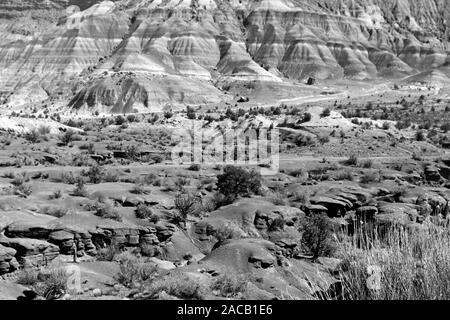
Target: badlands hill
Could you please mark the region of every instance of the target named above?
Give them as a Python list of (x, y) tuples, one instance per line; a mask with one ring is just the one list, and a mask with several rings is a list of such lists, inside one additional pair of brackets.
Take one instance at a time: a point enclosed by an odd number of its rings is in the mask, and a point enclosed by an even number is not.
[(198, 105), (221, 102), (230, 97), (219, 83), (241, 81), (290, 82), (310, 78), (368, 80), (378, 78), (401, 78), (427, 72), (439, 71), (439, 76), (446, 78), (449, 63), (447, 22), (450, 17), (450, 11), (445, 0), (338, 0), (122, 0), (118, 1), (46, 0), (8, 0), (0, 2), (0, 90), (3, 103), (15, 106), (59, 100), (64, 105), (79, 110), (95, 108), (105, 112), (158, 111), (168, 106)]

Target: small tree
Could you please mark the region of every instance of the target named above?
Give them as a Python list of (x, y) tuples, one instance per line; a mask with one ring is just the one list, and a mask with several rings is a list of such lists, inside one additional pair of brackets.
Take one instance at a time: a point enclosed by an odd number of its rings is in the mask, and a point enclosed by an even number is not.
[(71, 142), (73, 141), (74, 137), (75, 134), (73, 130), (68, 130), (65, 132), (59, 137), (61, 138), (59, 138), (62, 144), (67, 145)]
[(253, 170), (251, 172), (239, 167), (229, 165), (224, 168), (223, 174), (217, 176), (217, 186), (220, 192), (226, 196), (231, 196), (235, 197), (242, 196), (246, 196), (252, 193), (258, 194), (260, 192), (261, 184), (261, 178), (260, 174)]
[(330, 116), (331, 112), (332, 111), (328, 108), (327, 108), (323, 110), (321, 114), (321, 117), (326, 117)]
[(312, 117), (311, 113), (307, 113), (309, 112), (305, 113), (304, 112), (301, 122), (307, 122), (311, 121)]
[(189, 119), (193, 120), (196, 119), (196, 115), (195, 110), (191, 107), (188, 106), (186, 111), (187, 113), (188, 120)]
[(194, 196), (187, 192), (183, 193), (182, 194), (181, 192), (176, 194), (175, 201), (175, 206), (178, 212), (178, 213), (174, 218), (174, 222), (180, 225), (185, 223), (188, 215), (194, 213), (197, 200)]
[(328, 217), (324, 214), (316, 214), (306, 217), (302, 224), (301, 228), (302, 234), (302, 240), (312, 253), (314, 260), (321, 256), (328, 256), (332, 255), (335, 250), (335, 246), (332, 239), (332, 226), (331, 222)]
[(168, 111), (164, 112), (164, 117), (167, 119), (169, 119), (173, 117), (173, 113), (171, 111)]
[(425, 133), (421, 130), (420, 130), (416, 132), (415, 139), (418, 141), (424, 141), (425, 139)]

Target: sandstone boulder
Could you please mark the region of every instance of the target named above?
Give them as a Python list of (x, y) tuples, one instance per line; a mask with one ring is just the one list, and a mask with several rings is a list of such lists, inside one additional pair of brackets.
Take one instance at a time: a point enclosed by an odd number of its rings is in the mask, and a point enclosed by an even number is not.
[(44, 239), (48, 239), (49, 235), (53, 230), (53, 228), (44, 223), (34, 223), (18, 222), (14, 222), (6, 227), (5, 231), (5, 235), (8, 237), (15, 238), (13, 237), (21, 238)]

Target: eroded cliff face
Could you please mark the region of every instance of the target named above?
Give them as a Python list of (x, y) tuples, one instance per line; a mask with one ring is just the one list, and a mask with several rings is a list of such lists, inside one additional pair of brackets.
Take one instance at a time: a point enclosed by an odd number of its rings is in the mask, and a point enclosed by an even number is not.
[[(100, 107), (117, 112), (130, 111), (137, 105), (144, 108), (160, 107), (168, 104), (209, 103), (226, 98), (212, 84), (216, 79), (241, 80), (284, 81), (288, 79), (304, 79), (309, 77), (367, 79), (378, 77), (399, 77), (442, 67), (450, 61), (447, 54), (448, 40), (447, 23), (450, 12), (445, 0), (232, 0), (123, 0), (119, 1), (41, 0), (8, 0), (0, 3), (0, 68), (2, 72), (0, 88), (6, 97), (24, 87), (38, 85), (51, 96), (57, 93), (71, 101), (70, 106), (80, 109), (87, 107)], [(84, 11), (80, 12), (72, 5), (81, 5)], [(36, 101), (31, 99), (13, 99), (13, 101)]]

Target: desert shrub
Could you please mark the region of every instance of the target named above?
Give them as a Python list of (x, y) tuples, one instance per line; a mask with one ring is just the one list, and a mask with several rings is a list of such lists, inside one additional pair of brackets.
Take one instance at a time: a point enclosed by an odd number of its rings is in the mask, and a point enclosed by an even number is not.
[(191, 164), (188, 168), (188, 170), (193, 171), (200, 171), (201, 168), (199, 164), (193, 163), (195, 164)]
[(13, 187), (13, 194), (17, 195), (21, 197), (26, 198), (30, 195), (32, 194), (33, 190), (31, 186), (31, 185), (24, 183), (20, 183), (22, 184), (18, 184)]
[(60, 218), (64, 216), (68, 213), (68, 209), (59, 207), (46, 207), (41, 210), (42, 214), (49, 215), (55, 217)]
[(75, 184), (77, 179), (72, 172), (67, 172), (63, 171), (57, 176), (52, 179), (54, 183), (55, 182), (67, 184)]
[(108, 203), (103, 203), (97, 202), (94, 206), (94, 215), (95, 215), (104, 219), (109, 219), (114, 220), (120, 222), (122, 222), (122, 218), (115, 207), (112, 204)]
[(247, 196), (252, 193), (259, 194), (261, 186), (261, 178), (260, 174), (253, 170), (249, 171), (242, 168), (229, 165), (226, 165), (224, 169), (223, 173), (217, 176), (217, 186), (220, 192), (226, 196), (238, 197), (239, 196)]
[(208, 213), (213, 211), (216, 210), (216, 204), (213, 198), (209, 197), (205, 199), (203, 199), (202, 204), (202, 211)]
[(31, 143), (37, 143), (40, 141), (41, 137), (41, 136), (37, 130), (36, 129), (32, 129), (24, 134), (24, 139)]
[(37, 130), (40, 135), (44, 136), (51, 133), (49, 132), (51, 131), (49, 126), (44, 125), (40, 125)]
[(61, 135), (59, 137), (60, 142), (64, 145), (67, 145), (73, 141), (74, 141), (75, 132), (72, 130), (68, 130)]
[(196, 115), (195, 110), (191, 107), (188, 106), (186, 110), (187, 116), (187, 118), (192, 120), (196, 119)]
[(330, 140), (331, 139), (327, 136), (325, 135), (321, 135), (318, 137), (318, 141), (322, 144), (328, 143)]
[(89, 178), (89, 182), (94, 184), (98, 184), (102, 182), (103, 177), (105, 173), (105, 169), (101, 166), (97, 165), (92, 165), (86, 172), (84, 171), (81, 173), (85, 176)]
[(125, 147), (125, 151), (127, 159), (134, 160), (135, 160), (139, 159), (140, 153), (138, 146), (134, 145), (130, 145)]
[(118, 182), (120, 180), (118, 175), (117, 172), (113, 172), (108, 170), (103, 174), (103, 181), (106, 182)]
[(271, 193), (270, 200), (273, 204), (282, 206), (287, 204), (287, 192), (284, 186), (280, 185), (277, 185)]
[(71, 164), (74, 166), (79, 166), (77, 167), (83, 166), (87, 166), (96, 165), (96, 162), (87, 154), (83, 153), (79, 153), (72, 156)]
[(171, 111), (167, 111), (165, 112), (164, 113), (164, 118), (169, 119), (173, 117), (173, 113)]
[(284, 229), (286, 221), (282, 218), (284, 217), (278, 217), (274, 219), (273, 220), (270, 224), (268, 228), (269, 231), (281, 231)]
[(80, 128), (82, 124), (72, 119), (68, 120), (70, 121), (67, 121), (66, 125), (70, 127), (79, 128)]
[(63, 268), (54, 268), (47, 270), (37, 272), (37, 281), (31, 286), (37, 294), (43, 297), (47, 300), (52, 300), (60, 298), (64, 295), (67, 290), (68, 276), (66, 270)]
[(18, 175), (13, 174), (9, 177), (13, 179), (11, 182), (12, 185), (14, 186), (18, 186), (22, 185), (30, 180), (29, 176), (25, 174), (16, 174)]
[(302, 133), (298, 133), (294, 138), (294, 143), (299, 147), (309, 146), (315, 144), (315, 140), (309, 135), (306, 135)]
[(235, 236), (235, 232), (233, 229), (230, 225), (227, 224), (220, 227), (214, 232), (214, 236), (217, 240), (216, 244), (214, 245), (213, 249), (220, 247), (226, 240), (233, 239), (236, 235)]
[(98, 261), (114, 261), (116, 258), (121, 252), (121, 250), (119, 246), (115, 244), (111, 244), (104, 248), (99, 250), (96, 257)]
[(237, 276), (229, 273), (218, 276), (211, 284), (211, 289), (218, 292), (220, 296), (231, 298), (238, 296), (240, 294), (244, 293), (247, 288), (248, 281), (245, 276)]
[(163, 187), (162, 190), (167, 192), (176, 191), (176, 188), (173, 180), (171, 179), (164, 179), (162, 182), (163, 185), (161, 186)]
[(358, 161), (358, 157), (354, 154), (350, 155), (348, 159), (345, 162), (345, 164), (351, 166), (355, 166), (357, 165), (359, 160)]
[(367, 184), (371, 183), (378, 182), (380, 178), (378, 174), (375, 172), (366, 172), (361, 176), (360, 181), (363, 184)]
[(425, 135), (424, 131), (420, 130), (416, 132), (415, 136), (415, 140), (418, 141), (424, 141), (425, 139)]
[(143, 177), (138, 180), (142, 181), (140, 182), (147, 185), (154, 185), (155, 181), (159, 180), (157, 175), (153, 173), (150, 173), (143, 176)]
[(330, 116), (331, 112), (332, 111), (328, 108), (325, 108), (322, 112), (320, 116), (323, 118), (323, 117), (327, 117)]
[(446, 132), (450, 131), (450, 124), (449, 122), (445, 122), (447, 123), (442, 124), (440, 128), (442, 131), (446, 133)]
[(332, 230), (332, 224), (329, 218), (324, 214), (316, 214), (309, 216), (305, 217), (300, 228), (302, 233), (302, 239), (303, 243), (307, 246), (311, 253), (314, 260), (321, 256), (329, 256), (333, 254), (335, 250), (335, 246), (334, 242), (332, 238), (333, 235)]
[(312, 117), (311, 113), (307, 113), (309, 112), (305, 113), (304, 113), (302, 118), (301, 121), (302, 123), (311, 121)]
[(133, 122), (137, 122), (138, 119), (137, 119), (136, 115), (132, 114), (128, 114), (130, 115), (127, 115), (126, 120), (131, 123)]
[(31, 268), (27, 268), (23, 269), (18, 272), (16, 282), (19, 284), (26, 286), (31, 286), (35, 285), (38, 281), (38, 272), (35, 270)]
[(354, 177), (351, 171), (347, 170), (343, 170), (345, 171), (341, 171), (336, 174), (335, 179), (336, 180), (340, 181), (343, 180), (353, 181), (354, 179)]
[(316, 168), (318, 169), (313, 169), (308, 171), (308, 175), (309, 179), (319, 181), (325, 181), (330, 179), (330, 175), (327, 173), (328, 169), (326, 168)]
[(49, 196), (49, 200), (60, 199), (62, 196), (62, 191), (60, 190), (58, 190), (54, 192)]
[(150, 189), (147, 188), (143, 183), (139, 182), (135, 183), (131, 192), (135, 194), (148, 194), (150, 193)]
[(137, 218), (142, 219), (149, 219), (151, 222), (156, 223), (158, 222), (159, 218), (156, 214), (155, 215), (149, 206), (144, 204), (139, 204), (141, 205), (138, 205), (135, 211), (135, 214)]
[(364, 161), (363, 161), (361, 165), (362, 165), (363, 168), (372, 168), (373, 166), (373, 160), (369, 159)]
[(118, 115), (115, 119), (115, 124), (120, 126), (121, 125), (125, 124), (127, 121), (127, 119), (121, 115)]
[(84, 177), (78, 176), (79, 177), (75, 178), (75, 187), (73, 191), (73, 195), (75, 196), (82, 197), (87, 197), (88, 193), (88, 192), (85, 186), (85, 182), (83, 178)]
[(175, 186), (178, 190), (182, 190), (184, 188), (182, 187), (189, 186), (191, 184), (191, 180), (189, 178), (185, 177), (178, 177), (174, 182)]
[(186, 221), (188, 215), (190, 214), (194, 214), (196, 207), (197, 200), (196, 197), (191, 194), (187, 192), (183, 193), (180, 192), (176, 194), (174, 202), (175, 202), (175, 208), (177, 209), (177, 213), (179, 213), (174, 216), (174, 221), (176, 221), (179, 225), (180, 221), (182, 223)]
[(132, 288), (141, 285), (145, 282), (154, 278), (157, 274), (157, 268), (155, 265), (143, 262), (140, 262), (138, 258), (127, 252), (118, 255), (116, 259), (119, 264), (119, 271), (115, 278), (119, 283), (129, 288)]
[(205, 295), (204, 290), (198, 282), (191, 279), (188, 276), (179, 274), (172, 274), (167, 277), (161, 278), (154, 281), (146, 288), (146, 292), (152, 297), (157, 298), (160, 293), (163, 292), (181, 299), (188, 300), (202, 300)]

